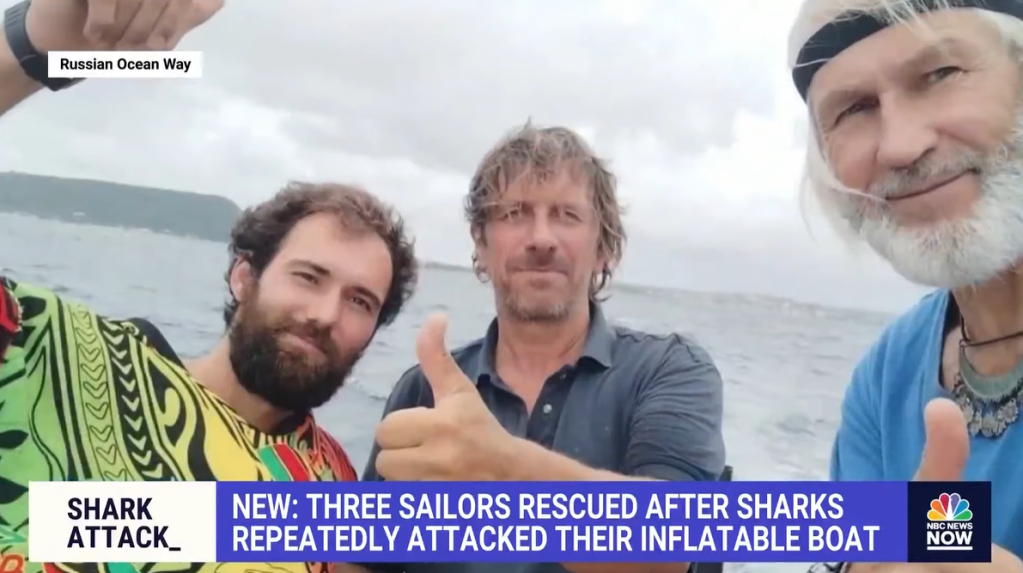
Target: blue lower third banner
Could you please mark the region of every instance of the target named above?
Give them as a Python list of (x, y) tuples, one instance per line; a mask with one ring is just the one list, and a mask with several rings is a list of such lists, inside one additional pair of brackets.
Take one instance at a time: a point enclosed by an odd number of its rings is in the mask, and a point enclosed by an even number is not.
[(989, 562), (991, 558), (991, 492), (989, 483), (821, 482), (708, 482), (599, 482), (369, 482), (32, 482), (29, 487), (29, 519), (34, 534), (28, 537), (29, 561), (83, 563), (294, 562), (833, 562)]
[(907, 553), (906, 483), (681, 483), (629, 481), (621, 482), (354, 483), (341, 485), (317, 483), (217, 483), (217, 560), (224, 561), (470, 562), (619, 562), (664, 561), (741, 562), (906, 561)]

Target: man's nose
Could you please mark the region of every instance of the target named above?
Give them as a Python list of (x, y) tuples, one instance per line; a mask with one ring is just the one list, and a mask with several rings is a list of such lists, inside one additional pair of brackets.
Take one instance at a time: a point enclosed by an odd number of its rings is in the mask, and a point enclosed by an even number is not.
[(550, 222), (547, 217), (537, 217), (534, 221), (530, 243), (530, 247), (536, 251), (545, 252), (553, 251), (557, 245), (557, 241)]
[(879, 167), (889, 170), (897, 170), (911, 167), (921, 158), (934, 150), (938, 143), (938, 134), (927, 115), (927, 108), (923, 106), (914, 106), (907, 102), (893, 99), (883, 102), (881, 109), (881, 130), (877, 153), (877, 162)]
[(327, 291), (323, 293), (315, 298), (308, 307), (306, 319), (320, 327), (332, 327), (340, 318), (342, 311), (342, 297), (340, 293)]

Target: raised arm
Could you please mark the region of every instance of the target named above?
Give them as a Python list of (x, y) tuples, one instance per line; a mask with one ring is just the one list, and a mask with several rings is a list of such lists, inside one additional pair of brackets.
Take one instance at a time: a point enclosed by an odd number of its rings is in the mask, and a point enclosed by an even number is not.
[(4, 32), (0, 29), (0, 81), (0, 114), (1, 116), (41, 88), (41, 84), (30, 79), (21, 68), (10, 49)]
[[(223, 7), (223, 0), (26, 0), (6, 10), (5, 27), (0, 33), (0, 117), (44, 87), (47, 54), (53, 51), (104, 50), (172, 50), (185, 34), (206, 21)], [(46, 86), (56, 90), (65, 86)]]

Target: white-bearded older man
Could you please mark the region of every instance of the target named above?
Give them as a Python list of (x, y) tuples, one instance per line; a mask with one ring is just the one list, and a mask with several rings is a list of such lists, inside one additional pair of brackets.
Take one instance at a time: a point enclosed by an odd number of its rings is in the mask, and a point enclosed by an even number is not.
[(979, 480), (992, 482), (992, 564), (855, 564), (844, 568), (855, 572), (1009, 573), (1023, 571), (1018, 555), (1023, 554), (1023, 463), (1023, 424), (1017, 421), (1023, 390), (1023, 198), (1023, 124), (1020, 71), (1023, 60), (1023, 3), (1018, 0), (805, 0), (790, 34), (790, 57), (795, 85), (806, 103), (811, 125), (804, 190), (814, 196), (840, 230), (867, 243), (909, 281), (937, 288), (888, 327), (856, 368), (842, 404), (842, 419), (833, 448), (831, 475), (835, 480)]

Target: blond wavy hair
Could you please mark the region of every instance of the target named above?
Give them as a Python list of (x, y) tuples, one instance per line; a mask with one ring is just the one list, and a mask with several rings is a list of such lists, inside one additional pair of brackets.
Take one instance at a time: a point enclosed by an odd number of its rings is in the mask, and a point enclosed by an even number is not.
[[(617, 182), (606, 161), (597, 156), (584, 139), (571, 129), (559, 126), (540, 128), (528, 122), (523, 126), (514, 130), (500, 140), (483, 158), (471, 180), (469, 192), (464, 200), (464, 213), (475, 241), (483, 241), (484, 228), (490, 221), (493, 210), (504, 190), (520, 176), (527, 175), (542, 181), (554, 177), (566, 169), (574, 169), (584, 178), (590, 188), (592, 205), (599, 224), (598, 254), (605, 260), (604, 268), (592, 277), (589, 294), (591, 300), (599, 300), (609, 287), (615, 269), (622, 257), (626, 236), (622, 221), (623, 209), (617, 200)], [(482, 281), (486, 273), (473, 254), (473, 270)]]

